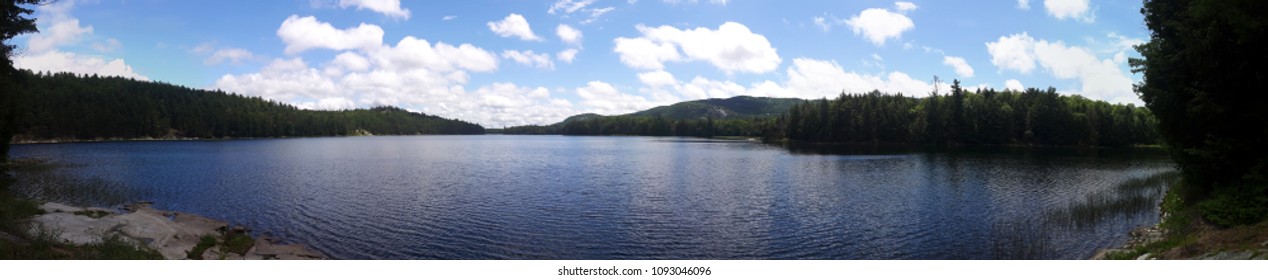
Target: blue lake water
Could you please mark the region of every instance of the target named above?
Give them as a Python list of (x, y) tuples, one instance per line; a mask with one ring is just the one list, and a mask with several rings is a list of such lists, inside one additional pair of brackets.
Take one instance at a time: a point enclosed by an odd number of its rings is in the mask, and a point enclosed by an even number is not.
[[(1126, 190), (1118, 185), (1173, 169), (1165, 154), (1155, 150), (1090, 151), (1019, 148), (962, 152), (880, 151), (787, 148), (746, 141), (712, 141), (690, 138), (525, 136), (484, 135), (320, 138), (218, 141), (130, 142), (18, 145), (13, 148), (14, 157), (43, 158), (66, 166), (56, 172), (96, 182), (126, 200), (153, 200), (156, 208), (194, 213), (242, 225), (312, 247), (340, 259), (1003, 259), (1021, 258), (1080, 259), (1090, 257), (1096, 249), (1124, 243), (1131, 228), (1157, 223), (1161, 185)], [(28, 193), (46, 200), (110, 206), (115, 202), (74, 192), (56, 192), (27, 188)], [(1124, 198), (1146, 201), (1143, 207), (1099, 207)]]

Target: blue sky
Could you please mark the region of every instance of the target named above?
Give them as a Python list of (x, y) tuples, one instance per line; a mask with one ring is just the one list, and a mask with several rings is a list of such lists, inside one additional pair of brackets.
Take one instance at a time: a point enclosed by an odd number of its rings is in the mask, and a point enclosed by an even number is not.
[(621, 114), (681, 101), (741, 95), (814, 98), (874, 90), (924, 97), (932, 91), (934, 75), (947, 82), (958, 78), (965, 87), (1023, 88), (1052, 86), (1062, 92), (1115, 103), (1142, 104), (1130, 88), (1140, 77), (1129, 72), (1127, 58), (1139, 56), (1131, 47), (1148, 39), (1137, 1), (1045, 0), (953, 1), (558, 0), (519, 1), (281, 0), (277, 1), (65, 0), (35, 9), (41, 33), (14, 39), (22, 49), (16, 66), (39, 71), (65, 71), (131, 77), (268, 98), (312, 109), (341, 109), (391, 105), (425, 113), (477, 122), (488, 127), (554, 123), (577, 113)]

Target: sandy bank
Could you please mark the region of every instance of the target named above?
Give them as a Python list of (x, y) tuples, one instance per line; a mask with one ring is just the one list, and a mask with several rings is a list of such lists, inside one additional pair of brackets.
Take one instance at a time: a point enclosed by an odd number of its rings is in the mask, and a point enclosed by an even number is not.
[[(166, 259), (187, 259), (204, 236), (211, 236), (219, 240), (225, 240), (226, 235), (231, 233), (246, 234), (246, 230), (241, 228), (230, 228), (228, 223), (186, 213), (156, 210), (145, 203), (127, 205), (123, 214), (109, 209), (76, 207), (55, 203), (45, 203), (40, 207), (47, 213), (33, 217), (36, 226), (32, 229), (55, 234), (58, 240), (70, 244), (83, 245), (98, 242), (104, 237), (115, 235), (156, 250)], [(201, 255), (202, 259), (241, 259), (252, 260), (275, 259), (300, 260), (326, 259), (325, 255), (300, 244), (284, 244), (275, 238), (263, 236), (255, 239), (252, 246), (243, 254), (229, 252), (220, 245), (211, 246)]]

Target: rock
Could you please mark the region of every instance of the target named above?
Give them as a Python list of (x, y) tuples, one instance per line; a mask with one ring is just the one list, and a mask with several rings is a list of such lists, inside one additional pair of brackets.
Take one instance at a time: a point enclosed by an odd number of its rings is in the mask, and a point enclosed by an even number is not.
[[(40, 207), (48, 213), (31, 218), (36, 224), (32, 229), (32, 235), (52, 235), (56, 239), (69, 244), (84, 245), (100, 242), (103, 236), (118, 235), (128, 241), (149, 247), (157, 251), (166, 259), (185, 259), (203, 236), (213, 236), (221, 240), (229, 227), (227, 223), (191, 214), (156, 210), (149, 207), (150, 202), (139, 202), (125, 206), (128, 212), (122, 214), (107, 210), (105, 215), (98, 218), (73, 214), (78, 211), (84, 211), (89, 209), (48, 202)], [(272, 237), (260, 237), (244, 256), (225, 252), (217, 246), (204, 252), (203, 257), (207, 259), (220, 259), (222, 255), (227, 259), (285, 259), (302, 260), (327, 258), (322, 254), (301, 244), (284, 244)], [(235, 234), (248, 234), (250, 230), (241, 226), (236, 226), (231, 229)]]
[(1145, 253), (1136, 258), (1136, 260), (1152, 260), (1157, 258), (1153, 258), (1151, 253)]
[(280, 241), (270, 236), (263, 236), (256, 240), (256, 245), (248, 252), (249, 258), (271, 259), (288, 260), (307, 260), (326, 259), (325, 255), (312, 249), (300, 244), (280, 244)]
[(39, 208), (47, 213), (64, 212), (69, 213), (73, 213), (73, 212), (85, 210), (84, 208), (76, 207), (58, 203), (49, 202), (42, 204)]
[(1213, 253), (1209, 253), (1199, 257), (1198, 259), (1207, 260), (1249, 260), (1255, 255), (1255, 251), (1243, 250), (1238, 251), (1224, 251)]

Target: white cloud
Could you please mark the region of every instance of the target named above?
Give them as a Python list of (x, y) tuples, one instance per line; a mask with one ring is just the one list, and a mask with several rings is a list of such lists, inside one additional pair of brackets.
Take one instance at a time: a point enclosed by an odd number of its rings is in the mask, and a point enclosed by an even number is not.
[(1080, 90), (1068, 92), (1090, 98), (1119, 103), (1140, 103), (1132, 89), (1133, 80), (1124, 73), (1121, 60), (1099, 58), (1091, 51), (1083, 47), (1068, 46), (1062, 42), (1049, 42), (1045, 40), (1035, 40), (1025, 33), (1002, 37), (996, 42), (987, 44), (993, 63), (1002, 70), (1015, 70), (1026, 74), (1037, 64), (1045, 69), (1054, 77), (1061, 79), (1077, 79), (1081, 84)]
[(915, 10), (919, 7), (917, 5), (911, 2), (895, 2), (895, 8), (899, 11), (905, 12)]
[(340, 7), (345, 8), (353, 6), (357, 6), (357, 10), (366, 9), (381, 13), (392, 18), (405, 19), (409, 19), (412, 13), (407, 9), (401, 9), (399, 0), (340, 0)]
[(600, 81), (590, 81), (584, 87), (580, 87), (575, 89), (576, 94), (582, 99), (581, 104), (587, 107), (588, 111), (606, 115), (624, 114), (646, 109), (663, 104), (651, 102), (642, 96), (632, 95), (622, 92), (610, 84)]
[(543, 41), (543, 39), (535, 35), (526, 19), (521, 15), (513, 13), (502, 20), (494, 22), (488, 22), (487, 25), (490, 30), (502, 37), (516, 37), (526, 41)]
[(335, 57), (335, 59), (330, 63), (335, 66), (340, 67), (345, 70), (354, 71), (366, 71), (372, 66), (370, 61), (362, 55), (352, 52), (344, 52)]
[(214, 52), (211, 56), (204, 60), (204, 64), (209, 65), (218, 65), (224, 63), (239, 64), (254, 57), (252, 53), (244, 49), (238, 48), (225, 48)]
[(79, 25), (79, 20), (72, 18), (59, 21), (55, 20), (48, 26), (40, 28), (42, 32), (33, 34), (28, 38), (28, 51), (35, 53), (39, 53), (55, 49), (61, 46), (78, 42), (87, 35), (93, 33), (93, 26), (84, 27)]
[(1091, 13), (1089, 6), (1090, 0), (1045, 0), (1044, 5), (1047, 10), (1047, 13), (1055, 18), (1063, 20), (1066, 19), (1073, 19), (1085, 22), (1090, 22), (1094, 21), (1094, 17)]
[(398, 42), (395, 47), (380, 47), (368, 53), (371, 60), (377, 65), (388, 70), (399, 71), (404, 71), (422, 69), (438, 72), (452, 72), (466, 70), (480, 72), (490, 72), (497, 69), (497, 59), (494, 54), (483, 49), (467, 44), (455, 46), (438, 41), (434, 46), (425, 40), (407, 36)]
[(568, 63), (572, 63), (579, 51), (578, 49), (571, 48), (559, 52), (556, 54), (556, 58), (564, 62)]
[(842, 92), (851, 93), (863, 93), (877, 90), (888, 93), (893, 93), (919, 97), (928, 95), (933, 90), (933, 86), (925, 82), (917, 80), (902, 72), (891, 72), (883, 76), (846, 72), (834, 61), (824, 61), (797, 57), (787, 71), (788, 79), (786, 89), (798, 97), (812, 99), (824, 97), (834, 97)]
[(382, 45), (383, 29), (378, 26), (362, 23), (358, 27), (346, 29), (337, 29), (328, 23), (320, 22), (313, 16), (301, 17), (292, 14), (282, 24), (276, 33), (286, 45), (284, 52), (289, 55), (297, 54), (309, 49), (322, 48), (334, 50), (369, 49)]
[(728, 73), (736, 72), (763, 73), (775, 70), (781, 62), (780, 57), (765, 36), (753, 33), (743, 24), (732, 22), (726, 22), (714, 30), (702, 27), (694, 29), (682, 30), (666, 25), (654, 28), (641, 25), (635, 26), (643, 36), (635, 38), (627, 38), (621, 37), (614, 39), (614, 51), (619, 54), (622, 62), (630, 67), (642, 69), (662, 69), (664, 62), (691, 61), (703, 60)]
[(638, 78), (641, 82), (649, 87), (656, 88), (678, 85), (678, 82), (671, 73), (661, 70), (655, 70), (657, 71), (646, 72), (638, 74)]
[(1029, 4), (1029, 0), (1018, 0), (1017, 3), (1017, 8), (1024, 10), (1029, 10), (1030, 8)]
[(1005, 82), (1005, 86), (1004, 86), (1006, 90), (1019, 91), (1024, 91), (1025, 89), (1022, 83), (1019, 81), (1015, 79), (1010, 79), (1006, 81)]
[(448, 21), (453, 20), (458, 18), (458, 16), (454, 15), (446, 15), (448, 16), (443, 16), (442, 19), (444, 21)]
[(885, 9), (871, 8), (863, 11), (859, 14), (847, 20), (846, 24), (850, 26), (855, 34), (860, 34), (877, 46), (883, 46), (886, 40), (900, 38), (902, 33), (914, 29), (915, 26), (911, 19), (902, 14), (891, 12)]
[(548, 14), (555, 14), (560, 11), (567, 14), (573, 13), (583, 9), (587, 6), (593, 4), (596, 0), (559, 0), (553, 4), (548, 10)]
[(825, 32), (829, 31), (831, 27), (831, 24), (827, 22), (827, 20), (823, 17), (815, 17), (814, 16), (813, 21), (816, 26), (818, 26)]
[(520, 64), (527, 65), (542, 69), (553, 69), (554, 65), (549, 54), (537, 54), (530, 50), (528, 51), (506, 50), (501, 54), (503, 58), (510, 59)]
[(302, 102), (295, 104), (298, 108), (321, 110), (344, 110), (357, 108), (355, 102), (349, 99), (341, 97), (329, 97), (331, 98), (326, 98), (313, 102)]
[(54, 50), (50, 50), (37, 55), (26, 55), (14, 57), (13, 62), (15, 67), (40, 72), (68, 72), (87, 75), (115, 76), (140, 80), (149, 80), (149, 78), (136, 72), (122, 59), (113, 59), (109, 60), (98, 57)]
[(960, 57), (948, 56), (944, 56), (943, 64), (953, 67), (957, 75), (964, 78), (970, 78), (974, 76), (974, 69), (968, 64), (964, 58)]
[[(454, 45), (441, 42), (434, 43), (407, 35), (394, 45), (379, 45), (347, 49), (319, 67), (312, 66), (299, 57), (276, 59), (259, 71), (251, 73), (224, 75), (215, 82), (215, 87), (223, 90), (280, 101), (307, 108), (322, 109), (334, 109), (383, 105), (399, 106), (409, 110), (447, 117), (475, 121), (485, 125), (492, 125), (490, 115), (478, 108), (488, 102), (496, 102), (500, 99), (471, 96), (463, 88), (469, 81), (468, 72), (492, 72), (498, 69), (498, 56), (488, 51), (468, 44)], [(540, 104), (550, 104), (550, 100), (542, 100)], [(372, 40), (382, 41), (381, 37)], [(533, 104), (520, 104), (527, 107)]]
[(564, 99), (552, 98), (549, 90), (543, 87), (523, 87), (510, 83), (494, 83), (479, 88), (472, 92), (464, 94), (464, 99), (456, 102), (452, 107), (465, 109), (457, 113), (454, 117), (479, 123), (488, 127), (503, 127), (536, 124), (549, 124), (558, 122), (570, 116), (580, 113), (574, 107), (572, 103)]
[(100, 56), (63, 51), (58, 48), (65, 46), (77, 46), (87, 40), (90, 48), (102, 53), (115, 51), (123, 46), (119, 41), (112, 38), (101, 41), (94, 40), (94, 28), (90, 26), (81, 26), (80, 21), (71, 14), (75, 1), (63, 1), (35, 7), (38, 12), (35, 23), (42, 32), (28, 35), (26, 52), (12, 58), (14, 67), (41, 72), (67, 72), (86, 75), (114, 76), (144, 80), (150, 80), (146, 76), (139, 74), (121, 58), (110, 59)]
[(991, 63), (1001, 69), (1014, 70), (1024, 73), (1028, 73), (1035, 68), (1035, 64), (1033, 52), (1034, 39), (1026, 33), (1021, 33), (1008, 36), (1002, 36), (995, 42), (990, 42), (986, 43), (988, 51), (992, 58)]
[(556, 29), (556, 34), (563, 42), (574, 45), (580, 45), (583, 34), (581, 31), (570, 26), (565, 24), (559, 24)]

